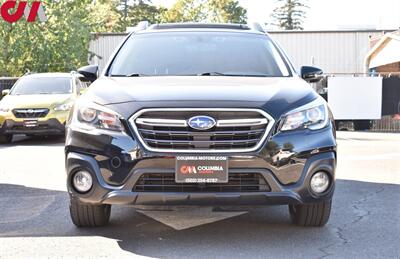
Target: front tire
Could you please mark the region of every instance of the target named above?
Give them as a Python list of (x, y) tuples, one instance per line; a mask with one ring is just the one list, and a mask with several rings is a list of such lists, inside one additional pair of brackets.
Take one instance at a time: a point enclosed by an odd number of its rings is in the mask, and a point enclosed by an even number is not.
[(111, 205), (96, 205), (86, 204), (81, 202), (74, 198), (70, 197), (70, 211), (71, 219), (74, 225), (78, 227), (98, 227), (107, 225), (109, 222), (111, 209)]
[(309, 204), (293, 205), (289, 205), (289, 210), (291, 217), (293, 223), (300, 226), (320, 227), (325, 225), (328, 221), (330, 216), (331, 211), (332, 199), (330, 199), (319, 203)]
[(13, 136), (14, 135), (7, 134), (5, 135), (0, 135), (0, 144), (8, 144), (12, 142)]

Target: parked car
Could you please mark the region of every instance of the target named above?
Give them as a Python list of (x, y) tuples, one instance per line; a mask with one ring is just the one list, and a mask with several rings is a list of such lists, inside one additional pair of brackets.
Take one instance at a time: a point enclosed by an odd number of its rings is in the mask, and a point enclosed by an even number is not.
[[(283, 50), (258, 26), (223, 24), (183, 24), (153, 25), (131, 33), (117, 50), (101, 75), (74, 107), (67, 124), (66, 155), (67, 184), (70, 197), (70, 212), (73, 223), (78, 227), (101, 226), (109, 222), (111, 205), (203, 205), (207, 206), (232, 205), (288, 205), (293, 222), (303, 226), (322, 226), (328, 222), (335, 185), (336, 149), (334, 120), (326, 102), (306, 83), (319, 81), (323, 71), (312, 67), (302, 67), (299, 77)], [(88, 66), (78, 71), (94, 81), (98, 70), (96, 66)]]
[(42, 74), (31, 74), (21, 77), (10, 90), (3, 90), (2, 94), (4, 97), (0, 102), (0, 143), (11, 143), (14, 134), (39, 135), (65, 135), (65, 124), (71, 108), (77, 98), (84, 89), (86, 89), (86, 85), (79, 80), (80, 75), (77, 73), (44, 73)]

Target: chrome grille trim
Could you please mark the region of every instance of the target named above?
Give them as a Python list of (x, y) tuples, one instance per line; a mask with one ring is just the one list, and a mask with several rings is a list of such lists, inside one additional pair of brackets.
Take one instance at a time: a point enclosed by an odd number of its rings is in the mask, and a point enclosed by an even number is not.
[[(198, 132), (195, 133), (197, 135), (209, 135), (216, 136), (237, 134), (258, 134), (264, 132), (264, 128), (260, 130), (255, 130), (235, 131), (219, 131), (210, 133)], [(186, 135), (190, 136), (195, 134), (193, 132), (189, 131), (176, 131), (170, 132), (172, 131), (158, 130), (152, 130), (140, 129), (139, 131), (146, 134), (146, 133), (150, 134), (152, 133), (165, 134), (174, 135), (178, 135), (182, 136), (183, 135), (187, 136)]]
[(150, 126), (156, 126), (175, 127), (186, 127), (188, 126), (187, 121), (183, 120), (162, 119), (160, 119), (142, 118), (138, 118), (136, 121), (137, 124), (145, 125)]
[(16, 118), (42, 118), (47, 116), (49, 112), (49, 109), (45, 108), (41, 109), (36, 108), (33, 108), (29, 109), (15, 109), (14, 108), (13, 113)]
[[(144, 109), (139, 111), (129, 118), (129, 122), (134, 131), (136, 138), (144, 147), (148, 151), (160, 153), (201, 153), (206, 154), (213, 153), (217, 154), (226, 153), (244, 153), (256, 151), (264, 144), (275, 123), (274, 118), (266, 112), (260, 109), (222, 108), (151, 108), (149, 109)], [(186, 120), (179, 120), (152, 118), (138, 118), (142, 115), (149, 112), (170, 112), (176, 112), (247, 112), (254, 112), (263, 116), (265, 118), (249, 119), (240, 119), (220, 120), (216, 127), (232, 127), (261, 126), (265, 125), (265, 133), (264, 129), (260, 132), (259, 130), (237, 131), (219, 131), (204, 133), (218, 136), (218, 134), (236, 134), (242, 132), (248, 134), (252, 131), (256, 134), (260, 134), (264, 133), (261, 137), (257, 139), (239, 140), (238, 143), (244, 142), (253, 143), (257, 141), (257, 144), (250, 148), (235, 148), (225, 149), (221, 148), (209, 149), (181, 149), (178, 147), (170, 148), (150, 147), (146, 141), (158, 141), (153, 139), (149, 139), (142, 136), (142, 132), (146, 131), (146, 129), (138, 129), (136, 124), (150, 126), (174, 127), (176, 128), (188, 126)], [(202, 132), (194, 132), (182, 130), (182, 131), (177, 130), (175, 131), (164, 131), (167, 134), (182, 136), (189, 136), (192, 134), (196, 134), (197, 136), (201, 136)], [(179, 140), (168, 141), (165, 142), (172, 143), (171, 146), (178, 146), (185, 144), (201, 143), (201, 140), (197, 140), (193, 141), (185, 140), (179, 144)], [(217, 144), (224, 144), (225, 141), (209, 140), (208, 143)], [(234, 139), (226, 142), (235, 143)], [(149, 130), (153, 132), (157, 132), (157, 130)], [(160, 142), (164, 142), (162, 139)]]
[[(144, 118), (138, 118), (136, 121), (137, 124), (145, 125), (150, 126), (155, 126), (176, 127), (187, 127), (188, 125), (187, 121), (185, 120), (160, 119)], [(217, 123), (217, 127), (238, 127), (253, 126), (264, 125), (268, 124), (268, 119), (234, 119), (232, 120), (219, 120)]]
[(266, 119), (243, 119), (225, 120), (219, 120), (217, 123), (217, 127), (239, 127), (252, 126), (267, 125), (269, 121), (265, 118)]

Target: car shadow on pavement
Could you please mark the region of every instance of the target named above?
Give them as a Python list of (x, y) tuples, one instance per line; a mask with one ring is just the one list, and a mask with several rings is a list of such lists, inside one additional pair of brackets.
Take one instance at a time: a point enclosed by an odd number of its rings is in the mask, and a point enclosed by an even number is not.
[(18, 135), (13, 137), (13, 141), (12, 142), (8, 144), (0, 145), (0, 148), (4, 147), (23, 146), (64, 146), (65, 142), (65, 137), (63, 136), (30, 136), (30, 137), (22, 135)]
[[(131, 207), (113, 207), (110, 225), (102, 228), (84, 229), (75, 228), (69, 219), (68, 196), (66, 192), (47, 190), (7, 184), (0, 184), (0, 238), (21, 237), (87, 237), (98, 236), (115, 240), (123, 251), (137, 255), (161, 258), (189, 258), (224, 257), (265, 258), (275, 254), (288, 258), (296, 258), (300, 257), (315, 258), (330, 255), (349, 257), (358, 250), (378, 256), (383, 254), (390, 257), (398, 255), (396, 238), (389, 240), (381, 236), (394, 237), (400, 232), (398, 221), (400, 214), (400, 208), (389, 211), (399, 201), (400, 185), (338, 180), (331, 218), (328, 224), (322, 228), (303, 228), (291, 224), (286, 206), (277, 206), (253, 208), (247, 214), (217, 222), (179, 231), (160, 223), (137, 212)], [(372, 243), (366, 247), (365, 242)], [(97, 247), (92, 247), (94, 252)]]

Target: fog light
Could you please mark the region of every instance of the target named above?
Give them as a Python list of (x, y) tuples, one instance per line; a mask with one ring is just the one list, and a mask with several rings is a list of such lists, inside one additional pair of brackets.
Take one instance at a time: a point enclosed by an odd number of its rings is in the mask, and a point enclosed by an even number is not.
[(93, 181), (92, 177), (90, 173), (86, 171), (79, 171), (74, 175), (73, 179), (73, 183), (74, 187), (78, 192), (85, 193), (89, 191), (92, 187), (93, 183)]
[(323, 172), (318, 172), (312, 176), (310, 184), (312, 191), (318, 194), (325, 192), (328, 188), (330, 183), (330, 179), (327, 173)]

